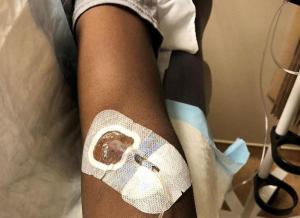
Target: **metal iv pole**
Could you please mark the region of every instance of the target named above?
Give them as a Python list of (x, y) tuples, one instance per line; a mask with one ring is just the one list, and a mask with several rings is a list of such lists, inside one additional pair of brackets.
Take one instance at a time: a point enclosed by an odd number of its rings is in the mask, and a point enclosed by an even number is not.
[[(278, 123), (277, 126), (272, 128), (271, 135), (271, 147), (269, 147), (267, 153), (264, 158), (262, 163), (259, 168), (257, 174), (254, 179), (254, 186), (253, 191), (249, 196), (243, 212), (240, 217), (244, 218), (255, 217), (257, 216), (253, 213), (259, 212), (255, 209), (255, 203), (263, 210), (274, 215), (289, 215), (298, 203), (298, 197), (296, 191), (288, 184), (271, 174), (271, 170), (274, 162), (281, 168), (287, 172), (300, 175), (300, 166), (296, 166), (281, 157), (278, 152), (281, 146), (285, 144), (292, 144), (300, 146), (300, 136), (299, 136), (287, 130), (300, 107), (300, 72), (297, 77), (288, 99)], [(271, 201), (276, 195), (276, 194), (280, 189), (284, 190), (292, 199), (292, 205), (285, 208), (277, 208), (272, 206)], [(265, 187), (270, 188), (265, 194), (264, 192), (266, 191)], [(266, 196), (268, 196), (268, 200), (266, 200)]]
[[(260, 167), (259, 167), (257, 175), (254, 180), (254, 196), (257, 204), (264, 210), (272, 214), (277, 215), (286, 215), (292, 212), (292, 211), (298, 202), (298, 197), (296, 192), (291, 186), (279, 179), (275, 177), (270, 174), (272, 166), (274, 162), (281, 168), (286, 171), (293, 174), (300, 175), (300, 166), (293, 165), (287, 160), (283, 159), (280, 155), (279, 151), (281, 146), (285, 144), (292, 144), (300, 146), (300, 137), (293, 133), (288, 130), (292, 120), (298, 111), (300, 107), (300, 74), (298, 74), (295, 82), (288, 99), (278, 123), (277, 126), (272, 129), (271, 134), (271, 148), (269, 148), (265, 157)], [(290, 196), (293, 202), (291, 206), (286, 208), (278, 208), (274, 207), (268, 202), (264, 202), (260, 196), (259, 190), (264, 187), (270, 185), (274, 186), (278, 189), (282, 189), (287, 192)]]

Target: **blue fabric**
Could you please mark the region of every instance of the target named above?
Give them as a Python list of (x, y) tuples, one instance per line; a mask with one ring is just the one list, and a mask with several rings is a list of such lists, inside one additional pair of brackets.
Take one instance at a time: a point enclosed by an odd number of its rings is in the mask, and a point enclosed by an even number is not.
[(196, 129), (205, 137), (214, 150), (218, 163), (225, 169), (228, 174), (232, 175), (236, 173), (247, 161), (249, 157), (249, 152), (246, 145), (245, 141), (239, 138), (231, 145), (227, 149), (227, 150), (223, 153), (218, 149), (213, 141), (210, 133), (208, 127), (205, 115), (204, 114), (201, 109), (195, 106), (175, 101), (171, 100), (166, 100), (166, 105), (168, 113), (170, 118), (183, 121), (194, 127)]

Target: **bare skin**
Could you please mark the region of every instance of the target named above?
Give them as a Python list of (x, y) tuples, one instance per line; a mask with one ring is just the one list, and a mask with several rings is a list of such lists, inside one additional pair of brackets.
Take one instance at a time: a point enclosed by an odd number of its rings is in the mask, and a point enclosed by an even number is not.
[[(78, 83), (80, 115), (83, 138), (85, 138), (94, 116), (99, 112), (106, 109), (114, 109), (124, 114), (144, 126), (152, 130), (166, 139), (182, 153), (181, 147), (172, 128), (165, 109), (157, 67), (149, 32), (144, 22), (136, 15), (120, 7), (109, 5), (103, 5), (89, 10), (81, 16), (77, 25), (77, 34), (79, 45)], [(158, 217), (158, 215), (145, 214), (123, 201), (119, 193), (94, 177), (82, 174), (82, 201), (84, 218), (135, 218)], [(196, 217), (192, 191), (191, 187), (162, 217), (192, 218)]]

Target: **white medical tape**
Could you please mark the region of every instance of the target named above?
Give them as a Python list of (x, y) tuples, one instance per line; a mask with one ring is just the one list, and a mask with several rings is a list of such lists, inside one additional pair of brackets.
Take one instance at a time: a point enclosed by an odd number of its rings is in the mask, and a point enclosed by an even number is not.
[(162, 213), (170, 208), (177, 200), (191, 185), (188, 167), (185, 161), (176, 149), (164, 139), (150, 130), (134, 122), (129, 118), (119, 112), (111, 110), (106, 110), (99, 113), (94, 119), (87, 135), (83, 151), (82, 168), (82, 172), (100, 179), (122, 195), (123, 200), (145, 213), (155, 214)]

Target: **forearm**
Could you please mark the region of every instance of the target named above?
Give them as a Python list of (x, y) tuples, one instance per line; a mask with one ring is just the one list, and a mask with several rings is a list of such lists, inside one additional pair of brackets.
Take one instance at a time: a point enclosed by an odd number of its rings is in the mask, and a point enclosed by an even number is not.
[[(78, 80), (79, 102), (82, 132), (85, 137), (93, 119), (97, 113), (105, 109), (114, 109), (124, 114), (132, 119), (136, 122), (152, 130), (163, 137), (180, 150), (181, 149), (177, 140), (166, 113), (162, 96), (160, 83), (156, 65), (155, 57), (151, 43), (151, 39), (146, 26), (141, 19), (125, 10), (114, 6), (102, 6), (94, 8), (83, 14), (77, 26), (77, 33), (79, 44), (79, 59)], [(105, 217), (106, 214), (112, 213), (110, 217), (122, 217), (122, 215), (128, 217), (149, 217), (122, 201), (120, 195), (112, 190), (108, 186), (91, 176), (83, 175), (82, 180), (82, 196), (84, 217), (92, 218), (95, 217)], [(110, 206), (112, 201), (122, 209), (120, 210), (111, 211)], [(175, 210), (168, 213), (169, 218)], [(177, 207), (180, 208), (183, 203), (179, 203)], [(183, 201), (193, 204), (192, 200), (187, 201)], [(192, 199), (190, 192), (188, 199)]]
[[(86, 134), (92, 120), (97, 113), (102, 110), (108, 108), (117, 110), (123, 113), (151, 129), (155, 129), (157, 133), (167, 137), (172, 131), (164, 109), (158, 72), (157, 73), (156, 62), (149, 35), (145, 25), (131, 13), (113, 6), (102, 6), (93, 9), (85, 13), (80, 20), (78, 27), (79, 51), (79, 76), (78, 81), (81, 122), (84, 136)], [(163, 122), (164, 125), (159, 125)]]

